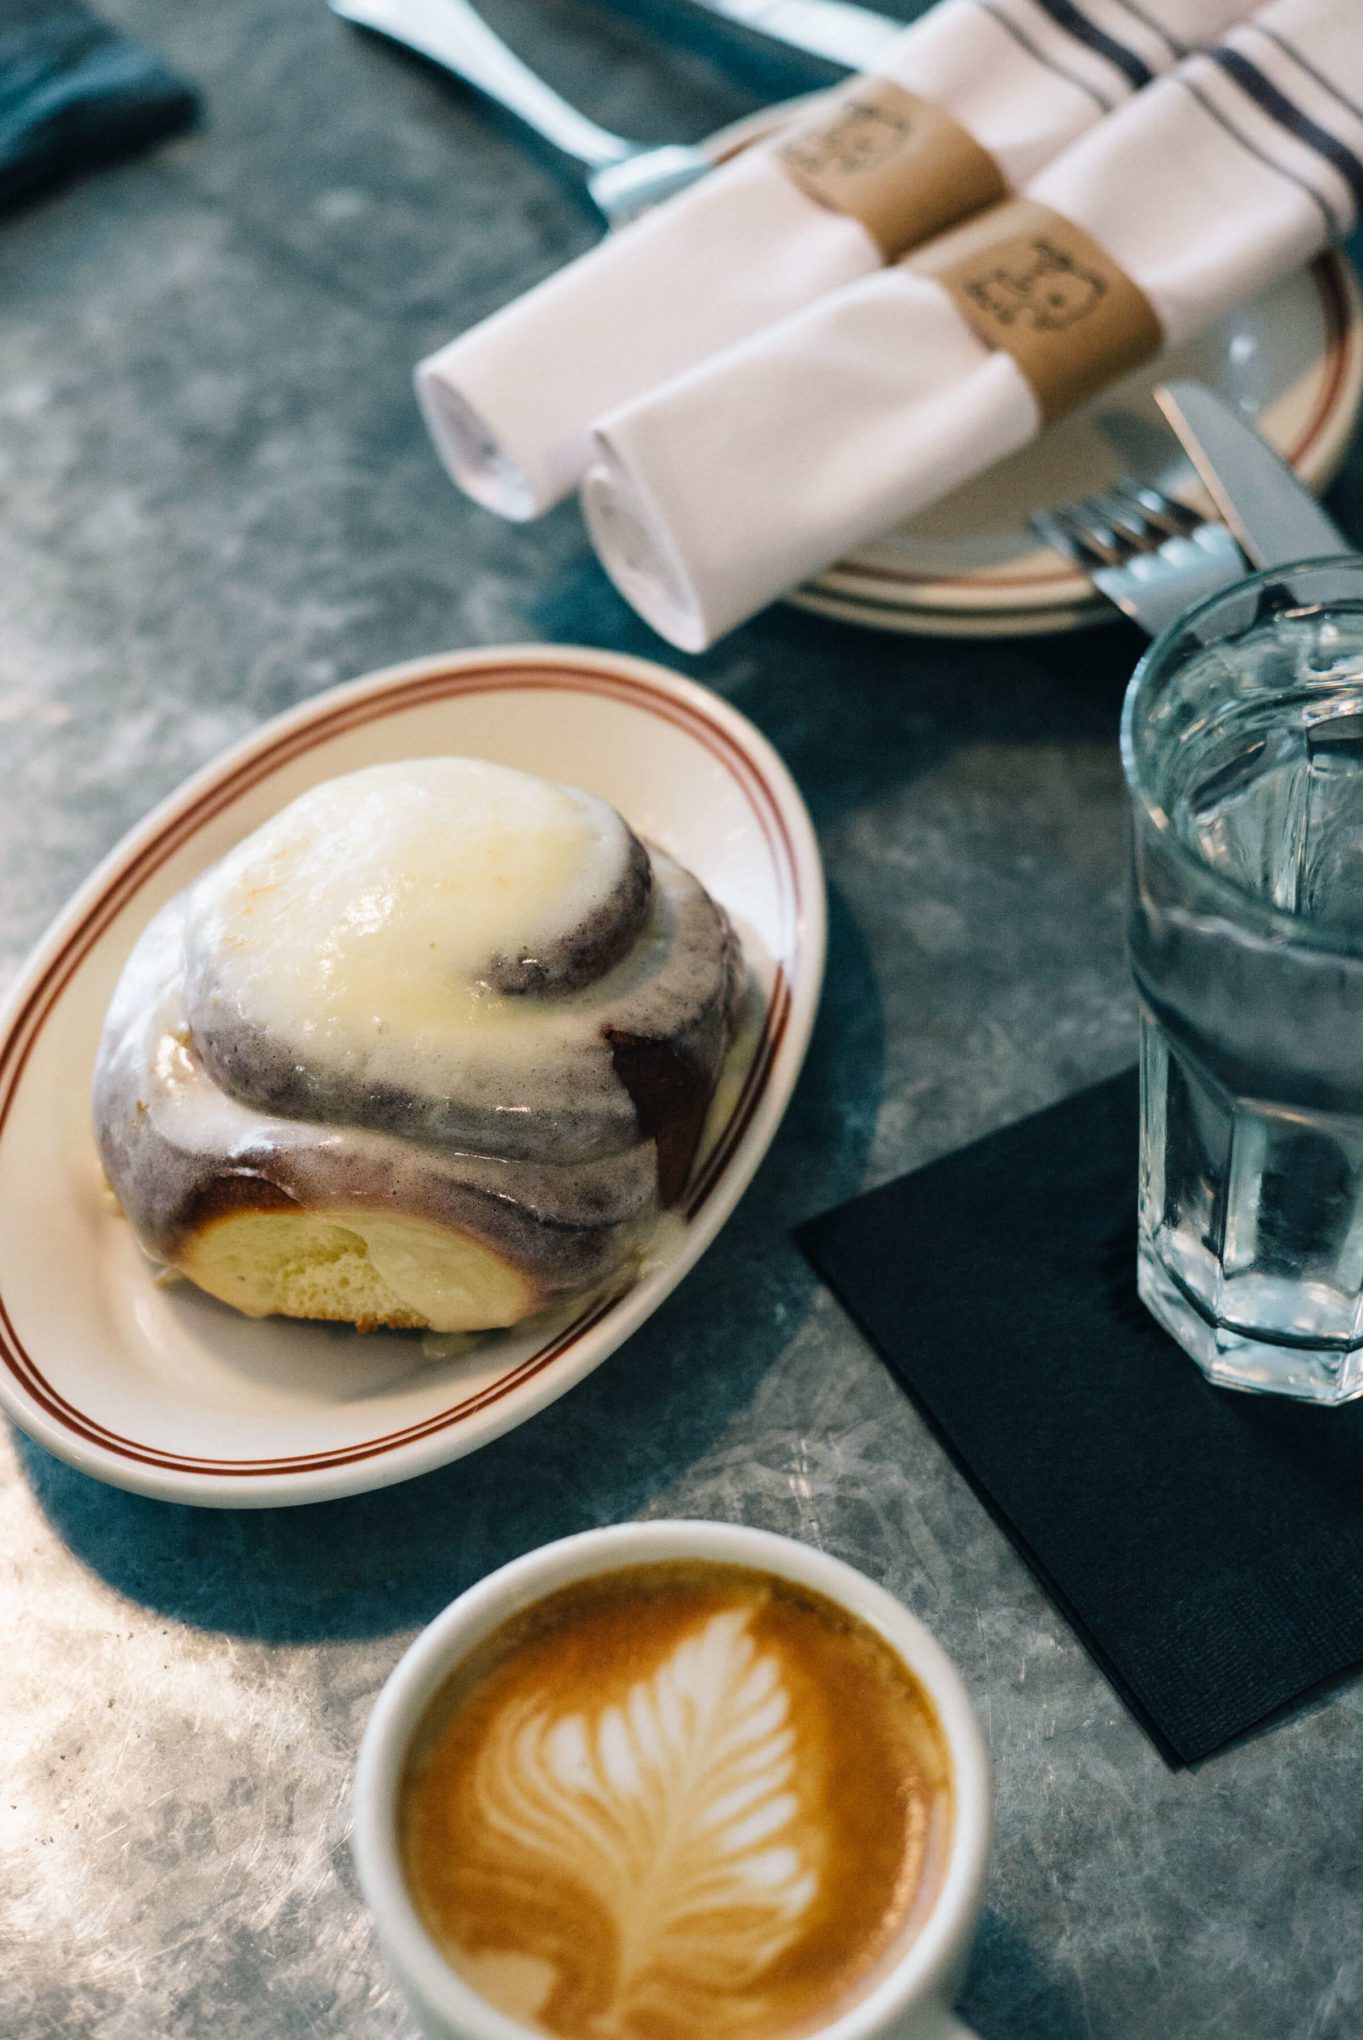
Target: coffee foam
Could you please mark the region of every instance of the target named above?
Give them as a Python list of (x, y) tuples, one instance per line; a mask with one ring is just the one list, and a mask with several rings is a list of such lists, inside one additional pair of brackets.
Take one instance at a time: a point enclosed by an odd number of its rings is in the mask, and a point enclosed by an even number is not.
[(523, 2023), (574, 2040), (708, 2040), (798, 2033), (837, 2014), (867, 1988), (931, 1905), (950, 1828), (951, 1804), (946, 1748), (925, 1696), (887, 1645), (824, 1598), (742, 1568), (677, 1564), (628, 1570), (554, 1595), (494, 1637), (447, 1685), (417, 1736), (402, 1792), (403, 1858), (418, 1907), (448, 1959), (482, 1995)]

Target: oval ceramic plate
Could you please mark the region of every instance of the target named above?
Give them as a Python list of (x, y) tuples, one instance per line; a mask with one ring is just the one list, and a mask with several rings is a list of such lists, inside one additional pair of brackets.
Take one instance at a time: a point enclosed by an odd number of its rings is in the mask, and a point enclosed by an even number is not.
[[(724, 1224), (775, 1133), (804, 1056), (824, 969), (824, 895), (818, 847), (799, 793), (771, 747), (743, 717), (700, 687), (644, 662), (587, 650), (526, 647), (421, 660), (325, 694), (265, 727), (172, 795), (112, 853), (59, 918), (22, 974), (0, 1027), (0, 1404), (27, 1433), (76, 1467), (117, 1485), (177, 1501), (220, 1506), (271, 1505), (326, 1499), (405, 1479), (472, 1451), (552, 1402), (614, 1351), (675, 1286)], [(591, 789), (697, 873), (734, 918), (754, 980), (753, 1017), (731, 1059), (691, 1186), (632, 1285), (530, 1328), (484, 1336), (456, 1357), (428, 1357), (418, 1336), (243, 1317), (181, 1282), (162, 1287), (101, 1182), (87, 1105), (93, 1059), (106, 1004), (131, 945), (158, 907), (235, 842), (312, 784), (368, 763), (443, 753), (479, 755)]]
[[(813, 610), (882, 629), (952, 636), (1016, 635), (1075, 629), (1109, 620), (1112, 612), (1081, 572), (1035, 538), (1029, 516), (1107, 488), (1126, 474), (1209, 512), (1212, 508), (1153, 401), (1152, 387), (1167, 376), (1193, 376), (1207, 383), (1237, 407), (1319, 492), (1334, 478), (1349, 443), (1363, 396), (1363, 312), (1357, 276), (1343, 255), (1331, 254), (1230, 314), (1195, 341), (1164, 355), (1045, 433), (1035, 444), (943, 500), (928, 512), (832, 567), (788, 599)], [(708, 147), (719, 161), (771, 131), (777, 118), (768, 110), (713, 137)]]

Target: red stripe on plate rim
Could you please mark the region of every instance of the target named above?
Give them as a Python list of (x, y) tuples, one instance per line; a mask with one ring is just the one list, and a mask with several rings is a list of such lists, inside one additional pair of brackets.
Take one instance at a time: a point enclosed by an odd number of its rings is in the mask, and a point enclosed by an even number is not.
[[(802, 911), (799, 869), (785, 816), (760, 767), (726, 728), (696, 703), (673, 696), (635, 676), (556, 664), (476, 667), (458, 666), (365, 689), (260, 746), (167, 818), (166, 825), (119, 870), (43, 970), (0, 1045), (0, 1140), (32, 1049), (71, 978), (112, 921), (176, 851), (243, 793), (319, 744), (396, 713), (470, 693), (551, 690), (593, 694), (621, 701), (684, 731), (720, 761), (744, 794), (768, 846), (780, 896), (785, 947), (778, 959), (762, 1030), (732, 1112), (690, 1187), (684, 1210), (685, 1223), (692, 1224), (731, 1165), (765, 1095), (792, 1009), (791, 976), (798, 956)], [(28, 1352), (0, 1294), (0, 1361), (38, 1407), (72, 1437), (123, 1459), (164, 1470), (227, 1477), (274, 1476), (341, 1467), (388, 1453), (468, 1420), (560, 1360), (613, 1314), (631, 1291), (627, 1289), (594, 1301), (554, 1338), (479, 1391), (403, 1430), (328, 1451), (261, 1460), (219, 1460), (174, 1453), (117, 1434), (63, 1398)]]

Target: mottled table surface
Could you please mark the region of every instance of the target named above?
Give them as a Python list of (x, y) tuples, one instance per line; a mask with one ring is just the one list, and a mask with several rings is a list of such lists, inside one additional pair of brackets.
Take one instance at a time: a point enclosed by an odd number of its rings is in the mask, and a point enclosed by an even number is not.
[[(411, 2035), (357, 1898), (347, 1843), (351, 1759), (375, 1692), (414, 1632), (470, 1580), (548, 1538), (631, 1515), (692, 1514), (770, 1525), (852, 1559), (905, 1598), (957, 1658), (977, 1698), (997, 1766), (998, 1838), (986, 1913), (962, 2003), (985, 2040), (1313, 2040), (1363, 2031), (1363, 1684), (1348, 1684), (1192, 1772), (1168, 1770), (789, 1239), (796, 1219), (1117, 1069), (1133, 1055), (1133, 1015), (1119, 940), (1123, 824), (1114, 731), (1134, 642), (1119, 632), (980, 650), (860, 635), (787, 612), (769, 615), (688, 668), (754, 717), (790, 762), (820, 827), (833, 895), (829, 987), (806, 1075), (772, 1155), (721, 1240), (644, 1333), (562, 1403), (469, 1460), (396, 1490), (298, 1512), (202, 1513), (106, 1490), (15, 1436), (0, 1441), (0, 1838), (0, 2034), (118, 2039)], [(331, 21), (319, 0), (110, 1), (108, 13), (161, 48), (205, 89), (203, 130), (0, 222), (0, 971), (8, 975), (70, 889), (150, 802), (264, 717), (366, 668), (444, 648), (532, 638), (657, 650), (597, 573), (573, 510), (520, 529), (466, 507), (441, 476), (413, 411), (410, 363), (592, 238), (592, 219), (546, 164), (431, 74)], [(489, 12), (602, 119), (651, 138), (689, 137), (814, 78), (813, 70), (692, 46), (672, 0), (489, 0)], [(1357, 481), (1334, 504), (1363, 536)]]

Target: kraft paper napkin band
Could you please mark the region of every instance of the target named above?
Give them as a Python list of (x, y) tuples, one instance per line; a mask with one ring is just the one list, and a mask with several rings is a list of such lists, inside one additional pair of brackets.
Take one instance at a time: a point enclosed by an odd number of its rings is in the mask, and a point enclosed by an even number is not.
[(1164, 339), (1158, 316), (1142, 290), (1081, 226), (1031, 199), (1014, 198), (961, 225), (906, 261), (905, 266), (942, 284), (977, 337), (990, 347), (1011, 353), (1036, 394), (1044, 420), (1050, 423), (1157, 353)]
[(817, 203), (860, 221), (889, 261), (974, 212), (1007, 196), (1008, 187), (991, 155), (942, 107), (886, 79), (859, 77), (837, 91), (796, 132), (776, 148), (775, 155), (793, 181)]

